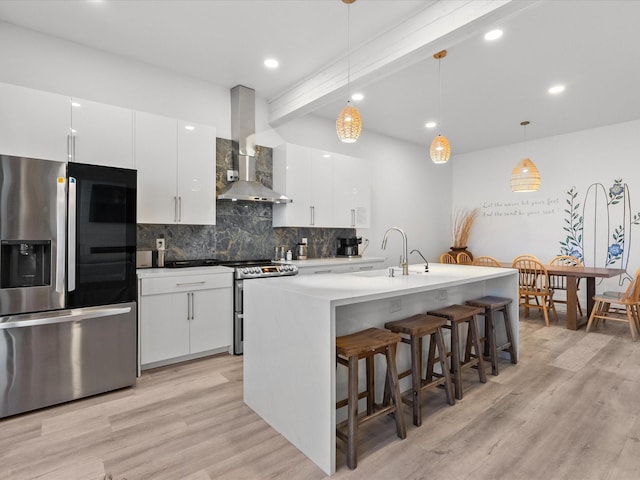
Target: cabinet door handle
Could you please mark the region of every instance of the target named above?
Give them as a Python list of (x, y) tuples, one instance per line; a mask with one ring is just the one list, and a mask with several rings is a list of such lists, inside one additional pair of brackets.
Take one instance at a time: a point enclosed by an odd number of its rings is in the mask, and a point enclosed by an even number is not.
[(187, 292), (187, 321), (190, 321), (191, 319), (191, 304), (190, 297), (191, 293), (189, 292)]
[(67, 136), (67, 147), (68, 161), (72, 161), (73, 160), (72, 151), (72, 146), (71, 141), (72, 135), (70, 134), (68, 135)]
[(355, 217), (356, 219), (355, 213), (355, 209), (351, 209), (351, 226), (354, 227), (355, 227)]
[(181, 196), (178, 196), (178, 222), (181, 222), (182, 210)]
[(74, 135), (72, 135), (72, 151), (73, 161), (77, 161), (76, 156), (76, 136)]
[(193, 286), (198, 285), (202, 285), (206, 283), (206, 281), (199, 281), (197, 282), (179, 283), (176, 284), (177, 287)]
[(326, 270), (318, 270), (313, 273), (315, 274), (323, 274), (330, 273), (333, 271), (330, 269)]
[(314, 206), (310, 206), (310, 217), (311, 217), (310, 221), (310, 225), (314, 225), (315, 223), (315, 208)]
[(191, 318), (189, 319), (193, 320), (195, 318), (194, 294), (193, 292), (190, 293), (191, 299)]
[(176, 196), (174, 196), (174, 222), (178, 223), (178, 197)]

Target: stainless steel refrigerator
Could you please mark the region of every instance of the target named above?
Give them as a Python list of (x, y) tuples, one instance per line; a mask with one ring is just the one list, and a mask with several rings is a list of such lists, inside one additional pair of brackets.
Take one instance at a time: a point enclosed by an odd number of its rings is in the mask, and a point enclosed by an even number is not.
[(136, 278), (135, 269), (136, 231), (136, 172), (132, 170), (0, 155), (0, 417), (11, 415), (135, 384), (137, 366)]

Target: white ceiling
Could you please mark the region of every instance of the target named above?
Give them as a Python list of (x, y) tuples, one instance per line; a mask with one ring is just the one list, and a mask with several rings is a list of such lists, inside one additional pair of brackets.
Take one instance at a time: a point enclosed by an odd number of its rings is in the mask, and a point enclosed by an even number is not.
[[(640, 0), (562, 0), (544, 1), (472, 0), (360, 0), (350, 6), (351, 59), (366, 56), (388, 38), (398, 40), (405, 25), (433, 9), (459, 7), (468, 9), (489, 5), (497, 11), (424, 41), (420, 55), (404, 55), (404, 62), (382, 62), (372, 74), (354, 79), (352, 64), (352, 89), (365, 93), (365, 100), (357, 105), (362, 115), (364, 130), (382, 133), (427, 147), (437, 132), (423, 128), (426, 121), (438, 119), (438, 63), (431, 55), (444, 47), (449, 53), (441, 62), (442, 104), (442, 133), (449, 138), (454, 154), (521, 141), (524, 135), (520, 122), (528, 119), (527, 140), (640, 118)], [(0, 0), (0, 20), (199, 78), (229, 88), (241, 83), (255, 89), (258, 96), (276, 103), (296, 89), (304, 89), (331, 67), (339, 66), (346, 75), (347, 7), (339, 0), (70, 0)], [(310, 112), (333, 120), (346, 101), (346, 88), (319, 93), (295, 114)], [(503, 38), (489, 45), (481, 36), (492, 26), (504, 29)], [(281, 68), (267, 72), (261, 62), (270, 55), (279, 59)], [(566, 84), (566, 91), (556, 97), (546, 93), (547, 88), (556, 83)]]

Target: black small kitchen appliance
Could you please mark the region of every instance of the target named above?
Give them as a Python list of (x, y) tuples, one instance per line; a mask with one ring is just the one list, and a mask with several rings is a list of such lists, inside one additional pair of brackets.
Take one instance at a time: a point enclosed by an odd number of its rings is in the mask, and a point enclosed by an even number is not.
[(352, 236), (354, 237), (340, 238), (337, 239), (337, 257), (359, 257), (359, 250), (358, 246), (362, 243), (362, 237)]

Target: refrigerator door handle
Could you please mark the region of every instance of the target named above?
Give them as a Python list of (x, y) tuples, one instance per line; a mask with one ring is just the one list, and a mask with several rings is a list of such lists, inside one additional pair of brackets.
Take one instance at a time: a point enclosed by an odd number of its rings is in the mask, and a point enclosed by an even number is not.
[(59, 315), (51, 315), (52, 311), (45, 314), (32, 314), (0, 317), (0, 330), (15, 328), (19, 328), (72, 322), (95, 318), (110, 316), (122, 315), (131, 312), (132, 307), (95, 307), (67, 310), (61, 311)]
[(76, 218), (77, 208), (76, 185), (76, 178), (72, 177), (69, 177), (69, 203), (68, 207), (69, 213), (68, 232), (69, 230), (68, 243), (68, 291), (71, 292), (75, 290), (76, 286)]
[(66, 225), (66, 196), (65, 181), (64, 177), (58, 177), (56, 191), (56, 231), (57, 235), (56, 250), (56, 271), (55, 286), (56, 292), (60, 293), (64, 292), (65, 251)]

